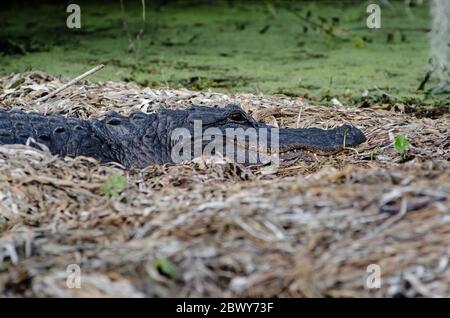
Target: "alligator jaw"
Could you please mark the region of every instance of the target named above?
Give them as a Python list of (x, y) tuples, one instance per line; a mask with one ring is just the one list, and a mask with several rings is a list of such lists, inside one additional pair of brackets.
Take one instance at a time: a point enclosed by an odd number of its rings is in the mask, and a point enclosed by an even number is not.
[(304, 161), (312, 161), (315, 157), (317, 155), (321, 155), (325, 156), (327, 155), (331, 155), (334, 153), (328, 153), (317, 151), (310, 151), (306, 149), (302, 149), (298, 148), (300, 149), (293, 149), (288, 151), (280, 152), (279, 157), (280, 161), (283, 162), (296, 161), (294, 160), (300, 159)]
[[(274, 156), (278, 157), (280, 162), (287, 163), (299, 159), (306, 161), (314, 161), (316, 155), (323, 156), (330, 156), (346, 149), (356, 146), (367, 140), (362, 131), (355, 127), (346, 124), (337, 128), (326, 130), (315, 128), (285, 128), (279, 129), (274, 127), (262, 126), (262, 128), (276, 129), (275, 133), (278, 133), (278, 146), (273, 149), (270, 139), (263, 143), (267, 147), (259, 147), (244, 141), (239, 141), (234, 138), (229, 138), (225, 136), (223, 144), (234, 143), (242, 152), (247, 154), (248, 158), (253, 158), (253, 162), (260, 162), (257, 158), (263, 158), (267, 159)], [(204, 148), (209, 142), (209, 137), (206, 142), (200, 135), (198, 142), (200, 142)], [(195, 142), (188, 138), (187, 142)], [(274, 137), (271, 130), (270, 138)], [(225, 150), (220, 153), (226, 154)]]
[(333, 129), (327, 130), (316, 128), (300, 128), (296, 129), (290, 128), (284, 128), (280, 129), (272, 127), (268, 129), (275, 129), (278, 133), (278, 145), (275, 149), (271, 148), (272, 145), (269, 139), (267, 148), (251, 146), (247, 143), (238, 142), (234, 139), (225, 139), (225, 142), (233, 143), (253, 158), (266, 158), (275, 156), (279, 158), (279, 161), (285, 164), (300, 159), (304, 161), (314, 161), (316, 155), (323, 156), (330, 156), (349, 148), (354, 147), (366, 141), (366, 138), (362, 131), (355, 127), (347, 124)]
[(280, 129), (279, 144), (279, 153), (280, 161), (289, 161), (299, 159), (309, 159), (314, 157), (315, 155), (326, 156), (335, 154), (347, 148), (356, 146), (366, 141), (366, 138), (361, 130), (348, 124), (346, 124), (337, 128), (329, 130), (325, 130), (316, 128), (298, 129)]

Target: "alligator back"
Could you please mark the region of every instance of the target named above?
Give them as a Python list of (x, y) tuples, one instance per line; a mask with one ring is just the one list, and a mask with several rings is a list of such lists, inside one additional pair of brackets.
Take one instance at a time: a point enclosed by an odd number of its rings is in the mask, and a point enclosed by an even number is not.
[[(60, 115), (45, 115), (38, 113), (26, 113), (19, 110), (5, 111), (0, 109), (0, 144), (26, 144), (29, 138), (33, 138), (36, 143), (42, 144), (48, 147), (52, 154), (64, 156), (83, 156), (92, 157), (103, 162), (114, 161), (106, 143), (94, 133), (94, 129), (90, 121), (86, 121), (73, 117), (64, 117)], [(30, 145), (36, 147), (35, 143), (30, 142)]]

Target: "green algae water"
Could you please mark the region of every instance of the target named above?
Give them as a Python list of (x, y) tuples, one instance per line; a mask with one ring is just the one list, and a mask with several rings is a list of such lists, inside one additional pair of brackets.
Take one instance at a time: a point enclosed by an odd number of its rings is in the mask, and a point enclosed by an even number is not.
[[(0, 14), (0, 76), (32, 70), (41, 70), (60, 77), (76, 77), (101, 62), (106, 68), (88, 78), (92, 81), (132, 81), (144, 86), (157, 87), (164, 86), (235, 93), (240, 92), (274, 94), (279, 93), (324, 102), (336, 97), (349, 104), (358, 103), (363, 94), (381, 97), (391, 102), (408, 101), (445, 104), (448, 95), (442, 94), (429, 99), (416, 90), (425, 75), (428, 56), (429, 11), (427, 4), (406, 9), (404, 2), (392, 2), (390, 6), (381, 7), (381, 29), (369, 29), (366, 25), (368, 3), (361, 1), (279, 2), (275, 1), (245, 2), (227, 2), (213, 1), (192, 5), (182, 2), (158, 6), (147, 1), (144, 21), (140, 1), (126, 1), (121, 11), (120, 1), (98, 2), (79, 2), (81, 9), (81, 29), (66, 28), (66, 7), (62, 5), (36, 3), (30, 4), (9, 4)], [(432, 78), (427, 85), (432, 86), (437, 84)]]

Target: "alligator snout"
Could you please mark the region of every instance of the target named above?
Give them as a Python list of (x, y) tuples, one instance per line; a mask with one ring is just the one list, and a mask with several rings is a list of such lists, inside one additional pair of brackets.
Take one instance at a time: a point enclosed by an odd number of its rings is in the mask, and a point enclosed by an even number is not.
[(343, 148), (348, 147), (353, 147), (358, 145), (366, 141), (366, 138), (363, 132), (359, 129), (353, 126), (348, 124), (345, 124), (340, 127), (336, 129), (336, 136), (340, 142), (340, 138), (342, 138), (342, 142)]
[(366, 141), (364, 133), (359, 129), (349, 124), (345, 124), (337, 128), (328, 130), (319, 129), (319, 128), (280, 129), (279, 148), (281, 157), (285, 155), (291, 159), (295, 158), (295, 153), (310, 152), (320, 155), (330, 155), (349, 147), (354, 147)]

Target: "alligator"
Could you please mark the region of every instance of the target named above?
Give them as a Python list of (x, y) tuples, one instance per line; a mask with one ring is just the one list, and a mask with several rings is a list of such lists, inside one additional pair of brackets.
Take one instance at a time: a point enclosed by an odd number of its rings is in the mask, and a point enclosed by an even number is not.
[[(73, 116), (64, 116), (57, 114), (46, 115), (35, 112), (26, 112), (14, 109), (9, 111), (0, 109), (0, 144), (23, 144), (34, 147), (46, 146), (53, 155), (74, 157), (79, 156), (92, 157), (103, 163), (116, 162), (127, 168), (144, 168), (150, 165), (177, 162), (173, 158), (173, 151), (179, 139), (173, 137), (173, 133), (180, 128), (195, 135), (195, 124), (201, 122), (200, 131), (203, 135), (212, 128), (217, 133), (224, 133), (230, 129), (241, 129), (256, 128), (258, 141), (262, 138), (259, 129), (264, 128), (268, 130), (269, 139), (273, 138), (272, 132), (277, 131), (278, 146), (271, 148), (251, 147), (245, 137), (244, 148), (250, 152), (263, 153), (273, 155), (277, 149), (277, 155), (280, 160), (292, 161), (302, 157), (306, 153), (321, 155), (331, 155), (350, 147), (354, 147), (364, 142), (366, 138), (363, 132), (354, 126), (346, 124), (336, 128), (327, 130), (316, 128), (279, 128), (256, 121), (251, 115), (235, 104), (230, 104), (224, 107), (211, 107), (194, 105), (185, 109), (168, 109), (162, 108), (152, 113), (134, 112), (127, 117), (111, 111), (102, 119), (93, 119), (83, 120)], [(223, 137), (223, 148), (228, 145), (239, 146), (238, 138)], [(192, 158), (196, 156), (195, 151), (190, 148), (186, 153)], [(208, 147), (207, 142), (201, 141), (201, 151)], [(190, 136), (188, 140), (193, 141), (196, 137)], [(250, 156), (246, 156), (245, 163), (248, 163)]]

